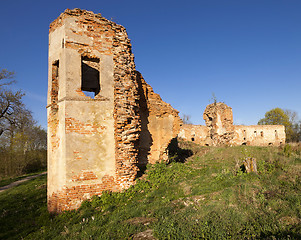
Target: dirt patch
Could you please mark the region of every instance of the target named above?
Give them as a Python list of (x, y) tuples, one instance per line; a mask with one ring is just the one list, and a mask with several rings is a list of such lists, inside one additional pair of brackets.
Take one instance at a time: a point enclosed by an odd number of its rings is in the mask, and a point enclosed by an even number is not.
[(153, 230), (151, 229), (150, 229), (146, 230), (146, 231), (135, 234), (132, 239), (135, 240), (154, 240), (158, 239), (153, 236)]

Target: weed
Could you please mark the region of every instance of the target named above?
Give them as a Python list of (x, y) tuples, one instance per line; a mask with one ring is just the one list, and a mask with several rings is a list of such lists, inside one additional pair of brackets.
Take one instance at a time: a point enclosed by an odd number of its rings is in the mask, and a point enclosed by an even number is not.
[[(44, 176), (21, 185), (13, 189), (0, 193), (0, 239), (130, 239), (138, 233), (152, 229), (154, 236), (160, 239), (300, 239), (301, 225), (301, 163), (300, 156), (295, 153), (288, 155), (283, 153), (284, 150), (271, 147), (251, 147), (247, 146), (227, 148), (201, 147), (191, 144), (191, 149), (194, 155), (186, 159), (184, 163), (175, 161), (168, 164), (162, 163), (148, 166), (144, 177), (137, 180), (135, 185), (120, 193), (110, 192), (105, 192), (100, 196), (95, 196), (89, 201), (85, 201), (78, 210), (71, 211), (56, 215), (48, 214), (46, 206), (46, 188), (39, 187), (45, 185), (46, 180)], [(239, 170), (239, 166), (246, 156), (257, 158), (258, 174), (246, 174)], [(188, 149), (190, 145), (186, 144), (184, 148)]]
[(286, 157), (290, 157), (292, 153), (292, 148), (290, 144), (286, 144), (283, 149), (283, 153)]

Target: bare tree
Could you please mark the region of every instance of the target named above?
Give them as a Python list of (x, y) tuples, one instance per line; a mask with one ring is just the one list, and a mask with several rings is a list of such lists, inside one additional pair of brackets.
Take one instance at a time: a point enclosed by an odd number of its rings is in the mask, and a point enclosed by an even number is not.
[(36, 125), (31, 113), (22, 102), (22, 97), (25, 95), (20, 91), (14, 91), (9, 88), (11, 84), (16, 83), (13, 79), (15, 73), (5, 70), (0, 70), (0, 177), (3, 176), (19, 175), (23, 173), (38, 170), (46, 166), (46, 152), (47, 146), (46, 141), (47, 135), (45, 130)]
[(182, 117), (183, 124), (192, 124), (190, 120), (191, 116), (190, 118), (190, 115), (183, 114)]
[(5, 69), (1, 69), (3, 70), (0, 70), (0, 78), (1, 84), (0, 82), (0, 87), (4, 86), (9, 85), (15, 82), (15, 80), (11, 80), (14, 76), (14, 72), (9, 72), (9, 71)]
[(26, 110), (24, 105), (22, 102), (22, 97), (25, 95), (20, 91), (18, 91), (14, 92), (6, 87), (10, 85), (16, 81), (12, 80), (12, 79), (14, 75), (15, 74), (4, 69), (0, 71), (0, 136), (6, 131), (10, 129), (12, 125), (17, 125), (19, 124), (19, 120), (24, 114), (28, 115), (28, 110)]

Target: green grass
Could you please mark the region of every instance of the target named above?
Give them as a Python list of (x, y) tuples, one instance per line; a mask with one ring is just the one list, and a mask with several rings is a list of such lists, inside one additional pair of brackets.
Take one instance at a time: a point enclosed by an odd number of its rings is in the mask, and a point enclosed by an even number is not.
[[(0, 239), (131, 239), (137, 233), (152, 229), (155, 237), (159, 239), (301, 239), (301, 160), (300, 151), (267, 147), (202, 147), (187, 142), (183, 146), (192, 150), (194, 154), (184, 163), (174, 162), (167, 165), (163, 163), (148, 166), (146, 173), (136, 184), (126, 191), (119, 193), (106, 192), (100, 197), (95, 197), (90, 201), (84, 202), (79, 210), (66, 212), (56, 216), (48, 214), (46, 207), (46, 176), (32, 180), (10, 190), (0, 193)], [(258, 167), (258, 174), (252, 174), (243, 173), (240, 169), (244, 157), (256, 157)]]
[(47, 212), (46, 200), (46, 176), (36, 178), (13, 188), (0, 193), (0, 239), (19, 239), (26, 236), (33, 231), (41, 227), (46, 224), (50, 221), (50, 216)]

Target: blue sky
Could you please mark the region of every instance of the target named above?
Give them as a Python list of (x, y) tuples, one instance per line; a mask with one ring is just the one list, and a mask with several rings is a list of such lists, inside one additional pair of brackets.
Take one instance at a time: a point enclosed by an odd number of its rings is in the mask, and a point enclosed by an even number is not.
[(193, 124), (204, 124), (202, 117), (205, 106), (212, 102), (212, 94), (214, 93), (218, 101), (222, 101), (233, 108), (234, 123), (250, 125), (255, 124), (263, 117), (266, 111), (276, 107), (294, 110), (301, 116), (301, 0), (240, 0), (156, 1), (116, 0), (112, 1), (92, 0), (79, 1), (75, 0), (46, 1), (36, 0), (16, 0), (12, 1), (1, 1), (0, 27), (1, 31), (0, 44), (0, 67), (16, 72), (17, 84), (14, 89), (23, 89), (26, 94), (24, 101), (36, 119), (45, 128), (47, 124), (46, 113), (48, 42), (48, 25), (67, 8), (80, 8), (92, 11), (125, 26), (132, 43), (136, 67), (143, 75), (145, 79), (164, 100), (169, 103), (182, 114), (190, 115)]

